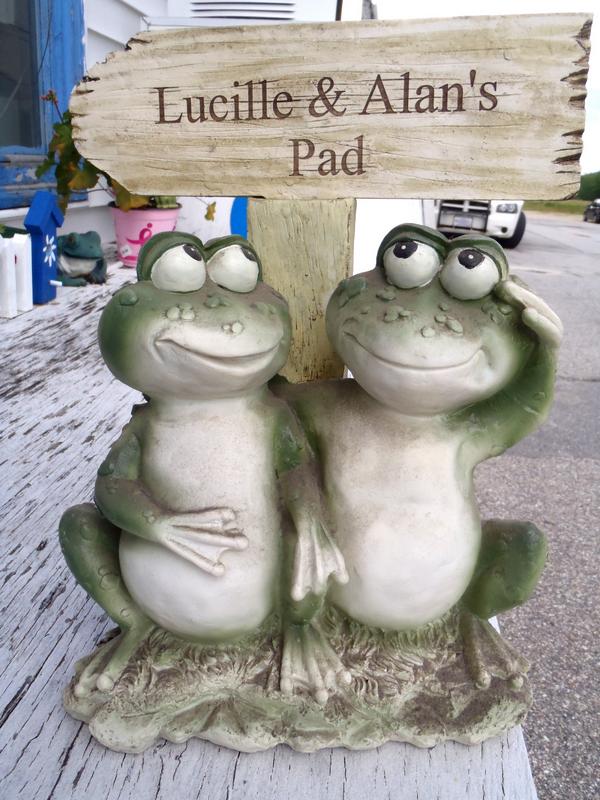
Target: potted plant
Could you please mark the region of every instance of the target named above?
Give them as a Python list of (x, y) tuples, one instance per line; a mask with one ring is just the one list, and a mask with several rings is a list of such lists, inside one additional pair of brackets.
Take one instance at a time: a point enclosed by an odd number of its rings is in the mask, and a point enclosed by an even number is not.
[(55, 169), (55, 175), (59, 207), (65, 212), (72, 194), (94, 188), (103, 179), (114, 200), (111, 204), (119, 256), (125, 265), (135, 267), (140, 247), (154, 234), (175, 229), (180, 205), (174, 196), (149, 196), (133, 194), (106, 173), (81, 156), (76, 147), (73, 138), (72, 114), (68, 111), (60, 113), (56, 93), (51, 89), (42, 99), (53, 103), (60, 120), (52, 126), (54, 131), (44, 162), (35, 170), (39, 178), (51, 169)]

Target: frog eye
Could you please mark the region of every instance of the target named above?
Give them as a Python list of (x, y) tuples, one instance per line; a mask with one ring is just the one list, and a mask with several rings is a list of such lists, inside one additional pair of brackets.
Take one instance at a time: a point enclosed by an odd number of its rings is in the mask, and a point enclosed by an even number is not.
[(203, 257), (200, 251), (194, 244), (187, 243), (169, 249), (160, 256), (152, 267), (150, 279), (156, 288), (167, 291), (188, 292), (198, 290), (204, 285), (206, 278), (206, 268)]
[(441, 263), (440, 257), (435, 249), (423, 243), (406, 239), (397, 242), (386, 250), (383, 256), (384, 271), (389, 282), (401, 289), (409, 289), (423, 286), (430, 282), (437, 273)]
[(479, 299), (489, 294), (500, 279), (500, 275), (498, 267), (492, 258), (481, 251), (473, 248), (468, 248), (461, 250), (456, 250), (450, 254), (440, 274), (440, 281), (445, 290), (452, 296), (461, 300), (470, 300)]
[(259, 268), (256, 256), (251, 250), (240, 245), (231, 245), (217, 251), (208, 262), (208, 273), (210, 277), (217, 285), (236, 292), (245, 293), (253, 291), (257, 284), (259, 273)]

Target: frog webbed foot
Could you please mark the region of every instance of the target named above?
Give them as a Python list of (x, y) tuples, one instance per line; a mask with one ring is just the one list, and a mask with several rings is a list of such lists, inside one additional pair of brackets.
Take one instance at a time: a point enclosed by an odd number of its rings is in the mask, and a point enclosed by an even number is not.
[(301, 625), (289, 624), (284, 632), (280, 687), (283, 694), (292, 695), (297, 691), (305, 691), (312, 695), (319, 704), (325, 704), (331, 694), (335, 693), (341, 686), (349, 686), (352, 677), (315, 623), (309, 623)]
[(103, 644), (96, 652), (76, 677), (73, 688), (73, 692), (76, 697), (86, 696), (96, 689), (105, 692), (110, 692), (123, 673), (131, 657), (155, 626), (151, 621), (144, 624), (139, 624), (121, 632), (118, 636)]
[(529, 668), (529, 663), (521, 656), (504, 640), (493, 626), (486, 620), (481, 619), (464, 609), (461, 613), (460, 627), (464, 656), (467, 667), (476, 685), (484, 689), (490, 685), (493, 676), (509, 681), (513, 688), (518, 689), (523, 685), (524, 678)]

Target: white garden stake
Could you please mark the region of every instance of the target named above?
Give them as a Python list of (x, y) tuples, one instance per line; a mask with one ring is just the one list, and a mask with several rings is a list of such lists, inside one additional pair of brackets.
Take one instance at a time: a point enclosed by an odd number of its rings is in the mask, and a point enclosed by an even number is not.
[(16, 259), (16, 296), (17, 310), (20, 312), (25, 312), (33, 309), (32, 288), (31, 240), (29, 234), (15, 234), (13, 240)]
[(17, 296), (16, 279), (15, 248), (12, 239), (0, 239), (0, 317), (9, 318), (17, 316)]

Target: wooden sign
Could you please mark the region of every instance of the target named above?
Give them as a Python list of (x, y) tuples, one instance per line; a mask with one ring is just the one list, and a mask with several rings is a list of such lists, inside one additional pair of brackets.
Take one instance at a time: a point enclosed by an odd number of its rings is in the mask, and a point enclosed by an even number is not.
[(562, 198), (577, 191), (591, 20), (587, 14), (520, 16), (190, 29), (138, 34), (126, 50), (93, 67), (70, 100), (78, 148), (90, 160), (130, 189), (143, 194), (216, 195), (249, 195), (269, 198), (404, 197), (476, 197)]

